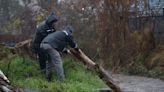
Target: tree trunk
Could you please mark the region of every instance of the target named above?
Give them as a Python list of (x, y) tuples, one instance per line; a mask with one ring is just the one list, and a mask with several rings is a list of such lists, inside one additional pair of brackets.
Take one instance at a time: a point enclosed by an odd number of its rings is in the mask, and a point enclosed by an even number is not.
[(122, 92), (119, 86), (115, 84), (115, 82), (111, 79), (113, 78), (110, 78), (108, 74), (107, 74), (103, 68), (103, 67), (100, 66), (94, 62), (88, 57), (79, 49), (79, 51), (78, 51), (74, 49), (70, 49), (68, 53), (72, 55), (77, 58), (87, 66), (87, 67), (91, 67), (96, 72), (100, 79), (102, 79), (108, 86), (109, 87), (115, 92)]

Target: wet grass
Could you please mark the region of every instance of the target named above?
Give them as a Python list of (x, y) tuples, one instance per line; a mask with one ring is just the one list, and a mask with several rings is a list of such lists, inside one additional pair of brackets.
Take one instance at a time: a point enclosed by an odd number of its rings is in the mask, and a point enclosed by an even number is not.
[[(65, 72), (66, 80), (62, 82), (57, 79), (55, 71), (53, 74), (53, 80), (50, 82), (47, 81), (44, 76), (40, 71), (37, 61), (34, 61), (27, 58), (25, 59), (21, 58), (23, 57), (16, 56), (16, 58), (12, 59), (9, 72), (8, 73), (8, 77), (12, 84), (20, 87), (25, 88), (35, 89), (42, 90), (48, 92), (95, 92), (96, 89), (103, 88), (107, 86), (98, 78), (94, 72), (89, 71), (80, 63), (76, 60), (68, 58), (64, 58), (64, 68)], [(7, 73), (7, 64), (5, 60), (1, 61), (0, 62), (0, 69), (5, 73)]]

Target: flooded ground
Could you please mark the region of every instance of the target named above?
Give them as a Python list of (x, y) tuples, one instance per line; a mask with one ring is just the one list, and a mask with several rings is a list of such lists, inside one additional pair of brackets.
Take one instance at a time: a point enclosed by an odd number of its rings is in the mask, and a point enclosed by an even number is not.
[(115, 81), (116, 81), (124, 92), (164, 92), (164, 81), (159, 79), (148, 78), (146, 77), (132, 76), (128, 76), (116, 74), (117, 75), (112, 75), (112, 77), (114, 80)]

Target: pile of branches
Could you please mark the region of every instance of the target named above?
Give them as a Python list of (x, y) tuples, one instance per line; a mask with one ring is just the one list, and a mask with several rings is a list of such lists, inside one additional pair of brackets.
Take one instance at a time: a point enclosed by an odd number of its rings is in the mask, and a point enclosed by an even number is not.
[(13, 87), (10, 83), (10, 81), (8, 79), (0, 69), (0, 92), (24, 92), (22, 89)]

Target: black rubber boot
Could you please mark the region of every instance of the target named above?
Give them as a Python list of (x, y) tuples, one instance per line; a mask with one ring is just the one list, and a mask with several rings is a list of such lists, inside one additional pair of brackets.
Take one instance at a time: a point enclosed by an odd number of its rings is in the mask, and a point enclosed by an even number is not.
[(52, 76), (51, 67), (48, 60), (47, 62), (46, 60), (46, 79), (50, 82), (52, 80)]
[(52, 80), (52, 73), (50, 72), (48, 73), (46, 73), (46, 78), (48, 82), (51, 82)]

